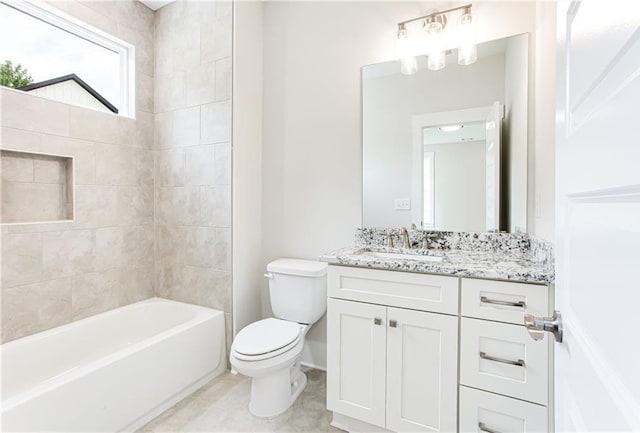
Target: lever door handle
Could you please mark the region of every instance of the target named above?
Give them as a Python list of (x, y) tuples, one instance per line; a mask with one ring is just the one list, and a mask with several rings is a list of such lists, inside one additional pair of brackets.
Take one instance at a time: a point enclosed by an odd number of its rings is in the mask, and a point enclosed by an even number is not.
[(553, 334), (556, 342), (563, 342), (563, 332), (562, 317), (559, 311), (555, 311), (551, 317), (540, 318), (529, 314), (524, 315), (524, 323), (527, 330), (532, 339), (536, 340), (541, 340), (544, 336), (544, 332), (549, 332)]

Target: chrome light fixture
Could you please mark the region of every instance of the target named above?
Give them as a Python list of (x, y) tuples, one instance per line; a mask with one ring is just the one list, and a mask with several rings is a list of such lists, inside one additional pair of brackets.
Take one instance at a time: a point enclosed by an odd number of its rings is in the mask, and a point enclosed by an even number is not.
[[(475, 19), (471, 12), (472, 3), (438, 12), (403, 21), (398, 23), (396, 55), (401, 65), (401, 70), (403, 74), (409, 75), (417, 72), (418, 67), (416, 55), (427, 55), (427, 69), (435, 71), (442, 69), (446, 66), (446, 58), (447, 50), (455, 46), (458, 50), (458, 64), (463, 65), (469, 65), (477, 61), (477, 53)], [(447, 15), (457, 11), (463, 11), (458, 19), (457, 32), (449, 36), (450, 31), (444, 31), (447, 27)], [(426, 37), (420, 38), (414, 34), (412, 38), (407, 25), (420, 20)]]
[(401, 73), (404, 75), (411, 75), (417, 72), (418, 68), (417, 61), (412, 51), (411, 42), (408, 36), (408, 32), (404, 24), (398, 27), (396, 47), (397, 56), (400, 60), (401, 68)]
[(460, 43), (458, 47), (458, 63), (461, 65), (469, 65), (475, 63), (477, 59), (476, 31), (474, 19), (471, 13), (471, 8), (469, 7), (464, 9), (463, 13), (458, 20), (458, 34), (460, 39)]
[(442, 69), (445, 67), (446, 63), (445, 51), (443, 49), (442, 33), (446, 25), (447, 20), (445, 15), (441, 14), (427, 17), (423, 23), (423, 27), (427, 35), (427, 40), (428, 60), (427, 65), (428, 69), (433, 71)]

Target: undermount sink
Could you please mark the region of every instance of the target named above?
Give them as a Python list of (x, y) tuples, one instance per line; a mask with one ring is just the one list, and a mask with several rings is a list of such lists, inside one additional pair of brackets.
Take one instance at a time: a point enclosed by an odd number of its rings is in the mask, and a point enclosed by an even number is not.
[(384, 252), (370, 251), (366, 251), (361, 254), (367, 256), (373, 257), (381, 259), (402, 260), (412, 260), (424, 262), (441, 262), (444, 258), (440, 256), (421, 255), (417, 254), (400, 253)]

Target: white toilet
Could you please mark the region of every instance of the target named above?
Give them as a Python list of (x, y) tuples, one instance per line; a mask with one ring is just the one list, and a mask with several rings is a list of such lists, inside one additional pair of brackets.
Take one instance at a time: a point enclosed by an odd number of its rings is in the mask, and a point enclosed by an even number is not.
[(233, 369), (239, 373), (252, 378), (252, 383), (249, 410), (255, 416), (265, 418), (276, 416), (286, 411), (301, 393), (307, 382), (306, 375), (301, 371), (299, 359), (304, 345), (306, 334), (311, 326), (322, 317), (326, 310), (326, 263), (306, 260), (282, 258), (268, 264), (266, 276), (269, 280), (270, 298), (273, 312), (276, 318), (269, 318), (252, 323), (241, 330), (234, 339), (231, 350), (230, 361)]

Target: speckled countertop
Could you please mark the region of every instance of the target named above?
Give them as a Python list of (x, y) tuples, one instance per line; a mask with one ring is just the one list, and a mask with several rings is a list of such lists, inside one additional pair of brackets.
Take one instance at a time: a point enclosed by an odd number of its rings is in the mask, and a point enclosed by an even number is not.
[[(363, 241), (363, 233), (365, 229), (360, 229), (355, 238), (359, 244), (321, 255), (320, 259), (331, 264), (411, 272), (430, 273), (467, 277), (482, 278), (544, 284), (554, 283), (552, 247), (545, 245), (541, 246), (537, 240), (532, 240), (528, 235), (494, 234), (489, 235), (466, 234), (447, 232), (437, 232), (440, 237), (432, 241), (440, 248), (425, 250), (413, 248), (407, 250), (379, 245), (379, 233), (369, 237), (365, 236), (370, 241)], [(442, 261), (432, 262), (400, 258), (385, 258), (374, 256), (371, 252), (437, 256), (442, 257)], [(449, 248), (449, 245), (455, 245), (460, 248)], [(461, 242), (462, 238), (471, 240)]]

